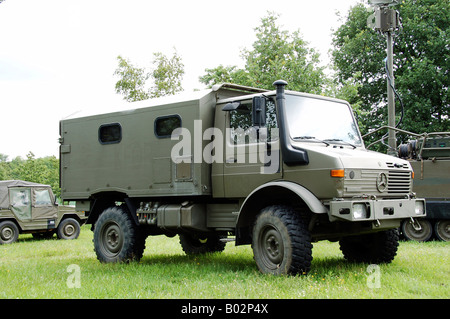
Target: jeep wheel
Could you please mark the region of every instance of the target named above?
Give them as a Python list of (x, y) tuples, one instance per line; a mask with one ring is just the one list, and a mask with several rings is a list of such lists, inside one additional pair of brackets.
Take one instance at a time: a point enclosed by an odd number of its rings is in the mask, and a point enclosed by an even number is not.
[(19, 230), (17, 226), (14, 222), (10, 221), (5, 221), (0, 223), (0, 244), (9, 244), (17, 241), (19, 233)]
[(58, 226), (57, 231), (57, 238), (59, 239), (63, 239), (68, 240), (77, 239), (80, 233), (80, 226), (77, 220), (76, 220), (72, 218), (67, 218), (63, 220), (62, 220)]
[(382, 231), (370, 234), (346, 237), (340, 240), (340, 248), (344, 256), (344, 258), (351, 262), (359, 262), (379, 264), (380, 263), (390, 263), (395, 257), (397, 253), (399, 236), (397, 228), (385, 231)]
[(306, 225), (295, 210), (285, 206), (271, 206), (262, 210), (257, 217), (253, 230), (253, 245), (254, 258), (259, 269), (263, 273), (279, 275), (287, 274), (291, 275), (300, 274), (306, 274), (310, 269), (312, 258), (312, 249), (311, 238)]
[(96, 223), (94, 233), (94, 247), (98, 260), (105, 263), (139, 261), (142, 257), (145, 246), (145, 237), (141, 236), (138, 227), (134, 222), (132, 218), (124, 208), (120, 207), (112, 207), (107, 209), (101, 214)]
[(433, 232), (433, 228), (429, 220), (421, 219), (415, 219), (416, 223), (420, 226), (420, 229), (416, 229), (417, 225), (414, 225), (408, 220), (403, 221), (401, 227), (402, 233), (406, 240), (412, 240), (422, 242), (428, 241), (432, 236)]
[(180, 234), (179, 236), (181, 245), (184, 252), (188, 255), (196, 255), (210, 253), (218, 252), (222, 252), (225, 248), (226, 243), (220, 241), (221, 237), (217, 235), (200, 236), (189, 234)]

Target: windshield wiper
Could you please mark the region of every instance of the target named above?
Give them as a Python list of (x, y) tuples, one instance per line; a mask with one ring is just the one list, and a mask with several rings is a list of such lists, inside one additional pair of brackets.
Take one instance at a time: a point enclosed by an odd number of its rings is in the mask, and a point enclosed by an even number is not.
[(300, 137), (295, 137), (292, 139), (297, 140), (295, 139), (307, 140), (312, 140), (326, 144), (328, 147), (330, 144), (324, 141), (311, 136), (298, 136)]
[(354, 145), (341, 139), (327, 139), (324, 141), (335, 142), (340, 142), (350, 146), (354, 148), (352, 149), (354, 149), (358, 148)]

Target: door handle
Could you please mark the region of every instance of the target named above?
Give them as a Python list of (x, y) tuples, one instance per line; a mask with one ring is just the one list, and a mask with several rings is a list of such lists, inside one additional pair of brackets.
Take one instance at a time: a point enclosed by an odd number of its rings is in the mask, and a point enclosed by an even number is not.
[(226, 161), (227, 165), (229, 163), (237, 163), (237, 158), (231, 157), (232, 158), (227, 158)]

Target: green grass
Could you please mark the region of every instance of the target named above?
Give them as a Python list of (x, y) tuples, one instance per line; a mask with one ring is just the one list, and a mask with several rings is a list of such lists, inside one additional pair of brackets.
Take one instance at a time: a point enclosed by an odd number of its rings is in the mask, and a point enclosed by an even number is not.
[[(263, 275), (258, 272), (250, 246), (236, 247), (230, 242), (223, 253), (193, 257), (184, 255), (178, 242), (178, 237), (172, 238), (161, 236), (148, 238), (143, 258), (139, 263), (121, 264), (102, 264), (97, 261), (93, 248), (92, 233), (88, 227), (83, 226), (79, 239), (71, 241), (57, 240), (35, 240), (29, 235), (20, 235), (18, 243), (0, 246), (0, 298), (207, 298), (222, 299), (259, 298), (282, 299), (315, 298), (450, 298), (450, 287), (449, 244), (441, 242), (418, 243), (414, 242), (402, 242), (394, 262), (379, 268), (380, 288), (369, 288), (368, 283), (374, 275), (367, 271), (368, 264), (352, 264), (344, 260), (337, 243), (321, 242), (314, 244), (312, 269), (309, 275), (296, 277)], [(68, 286), (77, 273), (67, 268), (75, 263), (79, 269), (80, 288), (72, 288)]]

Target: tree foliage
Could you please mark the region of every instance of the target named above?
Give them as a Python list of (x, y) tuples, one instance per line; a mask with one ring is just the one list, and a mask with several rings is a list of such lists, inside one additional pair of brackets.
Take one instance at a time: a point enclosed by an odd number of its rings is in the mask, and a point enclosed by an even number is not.
[(145, 84), (149, 77), (149, 73), (146, 73), (145, 69), (136, 67), (127, 59), (125, 59), (119, 55), (117, 58), (118, 62), (118, 67), (113, 74), (119, 77), (119, 79), (115, 84), (116, 93), (124, 95), (124, 99), (130, 102), (135, 101), (144, 100), (149, 98), (149, 93), (145, 88)]
[(159, 52), (154, 54), (153, 64), (155, 67), (153, 71), (151, 72), (151, 76), (154, 80), (154, 85), (152, 91), (151, 89), (150, 97), (160, 97), (169, 95), (173, 95), (183, 90), (182, 87), (182, 80), (184, 73), (184, 66), (181, 57), (175, 52), (171, 59)]
[[(448, 88), (450, 79), (450, 2), (446, 0), (406, 0), (395, 7), (399, 12), (403, 26), (395, 36), (394, 57), (394, 66), (395, 86), (404, 103), (404, 117), (400, 128), (414, 132), (449, 131), (450, 105)], [(352, 7), (345, 22), (334, 32), (333, 39), (334, 48), (332, 54), (334, 64), (336, 68), (337, 82), (341, 86), (353, 81), (358, 87), (357, 101), (364, 115), (363, 133), (383, 125), (387, 125), (387, 89), (385, 64), (386, 52), (386, 39), (369, 27), (367, 21), (372, 12), (362, 4)], [(400, 120), (401, 107), (397, 100), (397, 121)]]
[[(117, 58), (118, 62), (118, 66), (114, 73), (119, 79), (115, 84), (116, 93), (123, 95), (125, 100), (129, 102), (137, 101), (169, 95), (172, 95), (183, 90), (181, 82), (184, 74), (184, 66), (181, 58), (175, 50), (171, 59), (159, 52), (153, 54), (153, 70), (149, 72), (144, 68), (136, 67), (128, 60), (119, 55)], [(152, 79), (154, 85), (149, 88), (148, 80)]]
[(26, 161), (20, 157), (17, 157), (11, 161), (8, 161), (8, 156), (0, 153), (0, 180), (22, 180), (49, 185), (51, 186), (55, 196), (60, 197), (59, 178), (59, 161), (55, 156), (51, 156), (42, 158), (35, 158), (35, 156), (32, 152), (28, 152)]
[(305, 92), (314, 93), (322, 93), (326, 80), (323, 67), (319, 66), (319, 54), (313, 49), (308, 47), (308, 43), (303, 40), (299, 31), (290, 32), (281, 28), (277, 23), (279, 15), (270, 11), (267, 16), (261, 19), (261, 25), (255, 28), (256, 36), (256, 40), (253, 44), (251, 49), (245, 49), (241, 51), (241, 56), (245, 63), (244, 69), (240, 69), (236, 66), (225, 66), (221, 65), (212, 69), (206, 69), (206, 74), (199, 78), (201, 82), (211, 87), (212, 85), (225, 82), (231, 82), (237, 84), (269, 89), (273, 89), (273, 82), (278, 79), (285, 79), (289, 84), (289, 89)]

